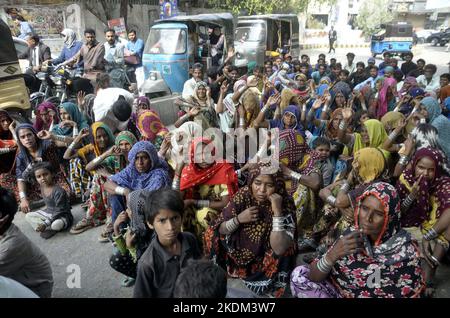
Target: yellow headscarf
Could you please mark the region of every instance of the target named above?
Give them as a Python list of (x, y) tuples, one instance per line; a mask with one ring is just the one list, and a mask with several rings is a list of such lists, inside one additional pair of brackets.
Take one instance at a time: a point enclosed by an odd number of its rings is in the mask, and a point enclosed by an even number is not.
[(280, 108), (282, 113), (284, 110), (284, 109), (291, 105), (299, 105), (299, 101), (298, 96), (294, 91), (288, 88), (286, 88), (282, 90), (281, 95)]
[[(387, 113), (381, 118), (381, 121), (385, 128), (386, 132), (389, 132), (393, 129), (397, 127), (402, 119), (405, 119), (405, 116), (401, 113), (392, 111)], [(403, 134), (407, 131), (405, 130), (404, 129)]]
[(379, 149), (375, 148), (368, 147), (362, 149), (358, 151), (354, 154), (353, 167), (354, 169), (358, 169), (358, 173), (364, 183), (367, 183), (373, 181), (379, 177), (383, 172), (385, 168), (385, 159), (383, 153)]
[(353, 153), (355, 153), (363, 148), (368, 147), (379, 148), (383, 153), (386, 159), (390, 159), (390, 153), (387, 151), (381, 148), (384, 142), (388, 137), (383, 124), (379, 121), (375, 119), (371, 119), (364, 122), (364, 124), (368, 132), (369, 138), (371, 143), (367, 146), (363, 143), (361, 135), (359, 133), (355, 133), (355, 141), (353, 149)]

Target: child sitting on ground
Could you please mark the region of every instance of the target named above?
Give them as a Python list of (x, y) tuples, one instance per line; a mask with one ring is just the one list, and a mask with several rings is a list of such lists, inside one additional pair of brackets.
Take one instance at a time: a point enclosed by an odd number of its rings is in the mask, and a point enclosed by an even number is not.
[(323, 180), (323, 186), (326, 187), (331, 183), (335, 167), (335, 166), (330, 158), (331, 145), (328, 139), (323, 137), (317, 137), (312, 143), (312, 147), (320, 156), (319, 165)]
[(182, 219), (184, 211), (184, 202), (179, 192), (168, 188), (156, 190), (147, 196), (144, 211), (146, 223), (156, 234), (149, 246), (138, 262), (137, 275), (134, 292), (134, 298), (154, 297), (157, 298), (169, 298), (173, 296), (173, 291), (176, 281), (181, 269), (187, 266), (189, 260), (200, 258), (201, 254), (198, 244), (194, 235), (186, 232), (181, 232)]
[(33, 170), (33, 175), (40, 187), (42, 197), (46, 206), (45, 209), (27, 213), (25, 217), (26, 219), (37, 232), (40, 232), (40, 237), (47, 239), (51, 237), (60, 231), (70, 228), (73, 222), (73, 217), (71, 211), (71, 207), (69, 197), (65, 190), (55, 183), (54, 179), (55, 173), (52, 165), (47, 162), (41, 162), (36, 164)]

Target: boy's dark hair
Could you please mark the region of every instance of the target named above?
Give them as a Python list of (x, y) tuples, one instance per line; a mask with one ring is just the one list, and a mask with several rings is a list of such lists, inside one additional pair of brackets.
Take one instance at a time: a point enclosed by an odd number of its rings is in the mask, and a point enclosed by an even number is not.
[(360, 66), (363, 68), (365, 68), (365, 63), (361, 61), (357, 62), (356, 65), (357, 67)]
[(84, 30), (84, 34), (90, 34), (95, 36), (96, 35), (95, 30), (91, 28), (88, 28)]
[(153, 225), (155, 218), (159, 213), (160, 210), (165, 209), (170, 210), (177, 213), (182, 217), (184, 213), (184, 202), (179, 191), (173, 190), (169, 188), (163, 188), (152, 192), (147, 196), (145, 204), (145, 208), (144, 213), (146, 222), (147, 222)]
[(214, 66), (213, 66), (207, 70), (207, 76), (213, 79), (214, 80), (216, 80), (219, 74), (218, 73), (218, 67)]
[(230, 71), (230, 73), (234, 71), (237, 71), (238, 73), (239, 69), (234, 65), (231, 65), (228, 70), (229, 73)]
[(383, 57), (389, 56), (390, 58), (391, 54), (390, 52), (384, 52), (383, 55)]
[(135, 29), (131, 29), (128, 33), (128, 34), (133, 33), (136, 35), (137, 33)]
[(308, 58), (310, 57), (306, 54), (302, 54), (301, 57), (302, 60), (304, 57)]
[(313, 142), (312, 147), (313, 145), (313, 149), (315, 149), (320, 146), (324, 145), (330, 147), (331, 149), (331, 144), (329, 140), (327, 138), (323, 137), (317, 137)]
[(350, 74), (348, 70), (344, 69), (340, 71), (339, 75), (343, 74), (347, 76), (347, 78)]
[(29, 33), (31, 34), (28, 34), (29, 38), (33, 40), (37, 43), (41, 42), (40, 41), (40, 38), (38, 34), (33, 33)]
[(115, 34), (115, 30), (112, 28), (106, 28), (104, 32), (105, 34), (109, 32), (113, 32), (111, 33)]
[(441, 78), (446, 78), (449, 82), (450, 80), (450, 73), (443, 73), (445, 74), (441, 74), (440, 77)]
[(201, 69), (203, 69), (203, 65), (200, 63), (195, 63), (192, 68), (192, 70), (197, 69), (203, 70)]
[(417, 63), (422, 62), (424, 64), (426, 64), (426, 61), (423, 59), (419, 59), (418, 58)]
[(337, 141), (331, 140), (330, 142), (330, 146), (331, 154), (333, 157), (337, 157), (341, 155), (343, 153), (345, 145)]
[(402, 74), (401, 70), (395, 70), (393, 76), (397, 82), (398, 82), (402, 81), (403, 77), (403, 72)]
[(437, 69), (436, 65), (432, 64), (428, 64), (424, 66), (424, 70), (426, 70), (427, 69), (432, 71), (434, 75), (436, 73)]
[(369, 70), (375, 69), (377, 72), (379, 70), (378, 66), (374, 65), (372, 65)]
[(412, 59), (413, 57), (414, 56), (412, 52), (407, 52), (403, 54), (405, 55), (403, 56), (410, 56)]
[(300, 67), (304, 67), (309, 68), (309, 64), (307, 63), (300, 63)]
[(33, 169), (33, 173), (32, 174), (35, 179), (35, 175), (36, 171), (44, 169), (47, 170), (53, 175), (56, 173), (54, 168), (49, 162), (43, 161), (45, 162), (38, 162), (38, 163), (34, 165)]
[(174, 289), (174, 298), (225, 298), (227, 293), (227, 274), (222, 268), (216, 265), (212, 261), (206, 260), (193, 260), (186, 267), (182, 269), (176, 281)]
[(124, 122), (130, 118), (132, 112), (132, 108), (131, 106), (121, 94), (118, 99), (112, 106), (112, 110), (114, 115), (119, 121)]
[(8, 219), (3, 227), (3, 229), (8, 229), (10, 226), (13, 220), (18, 208), (18, 205), (16, 200), (13, 194), (4, 188), (0, 187), (0, 219), (4, 218), (5, 216), (9, 215)]
[(326, 57), (326, 55), (322, 53), (320, 55), (319, 53), (319, 57), (318, 55), (319, 59), (321, 58), (325, 59)]
[(331, 57), (330, 62), (333, 61), (337, 61), (337, 59), (336, 58), (332, 58)]
[(109, 87), (110, 83), (110, 78), (109, 74), (105, 73), (99, 73), (96, 78), (96, 84), (98, 88), (105, 89)]

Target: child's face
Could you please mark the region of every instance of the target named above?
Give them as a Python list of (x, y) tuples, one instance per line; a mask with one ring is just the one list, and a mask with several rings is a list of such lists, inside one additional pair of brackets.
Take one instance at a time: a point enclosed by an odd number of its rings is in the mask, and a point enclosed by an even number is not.
[(46, 169), (39, 169), (35, 171), (35, 177), (37, 181), (40, 186), (51, 186), (53, 183), (53, 177), (50, 171)]
[(343, 82), (347, 81), (348, 77), (346, 74), (342, 73), (340, 73), (339, 77), (340, 81), (345, 81)]
[(153, 224), (148, 223), (148, 226), (155, 231), (162, 246), (169, 246), (176, 242), (178, 236), (181, 230), (182, 219), (180, 213), (169, 210), (161, 209), (155, 218)]
[(319, 154), (321, 159), (328, 159), (330, 155), (330, 147), (327, 145), (320, 145), (315, 149)]

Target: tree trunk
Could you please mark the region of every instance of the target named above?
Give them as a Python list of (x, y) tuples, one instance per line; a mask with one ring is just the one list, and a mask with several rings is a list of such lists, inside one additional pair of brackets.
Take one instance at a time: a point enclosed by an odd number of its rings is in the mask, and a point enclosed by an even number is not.
[(123, 17), (125, 25), (127, 25), (127, 21), (128, 11), (129, 0), (122, 0), (120, 3), (120, 17)]

